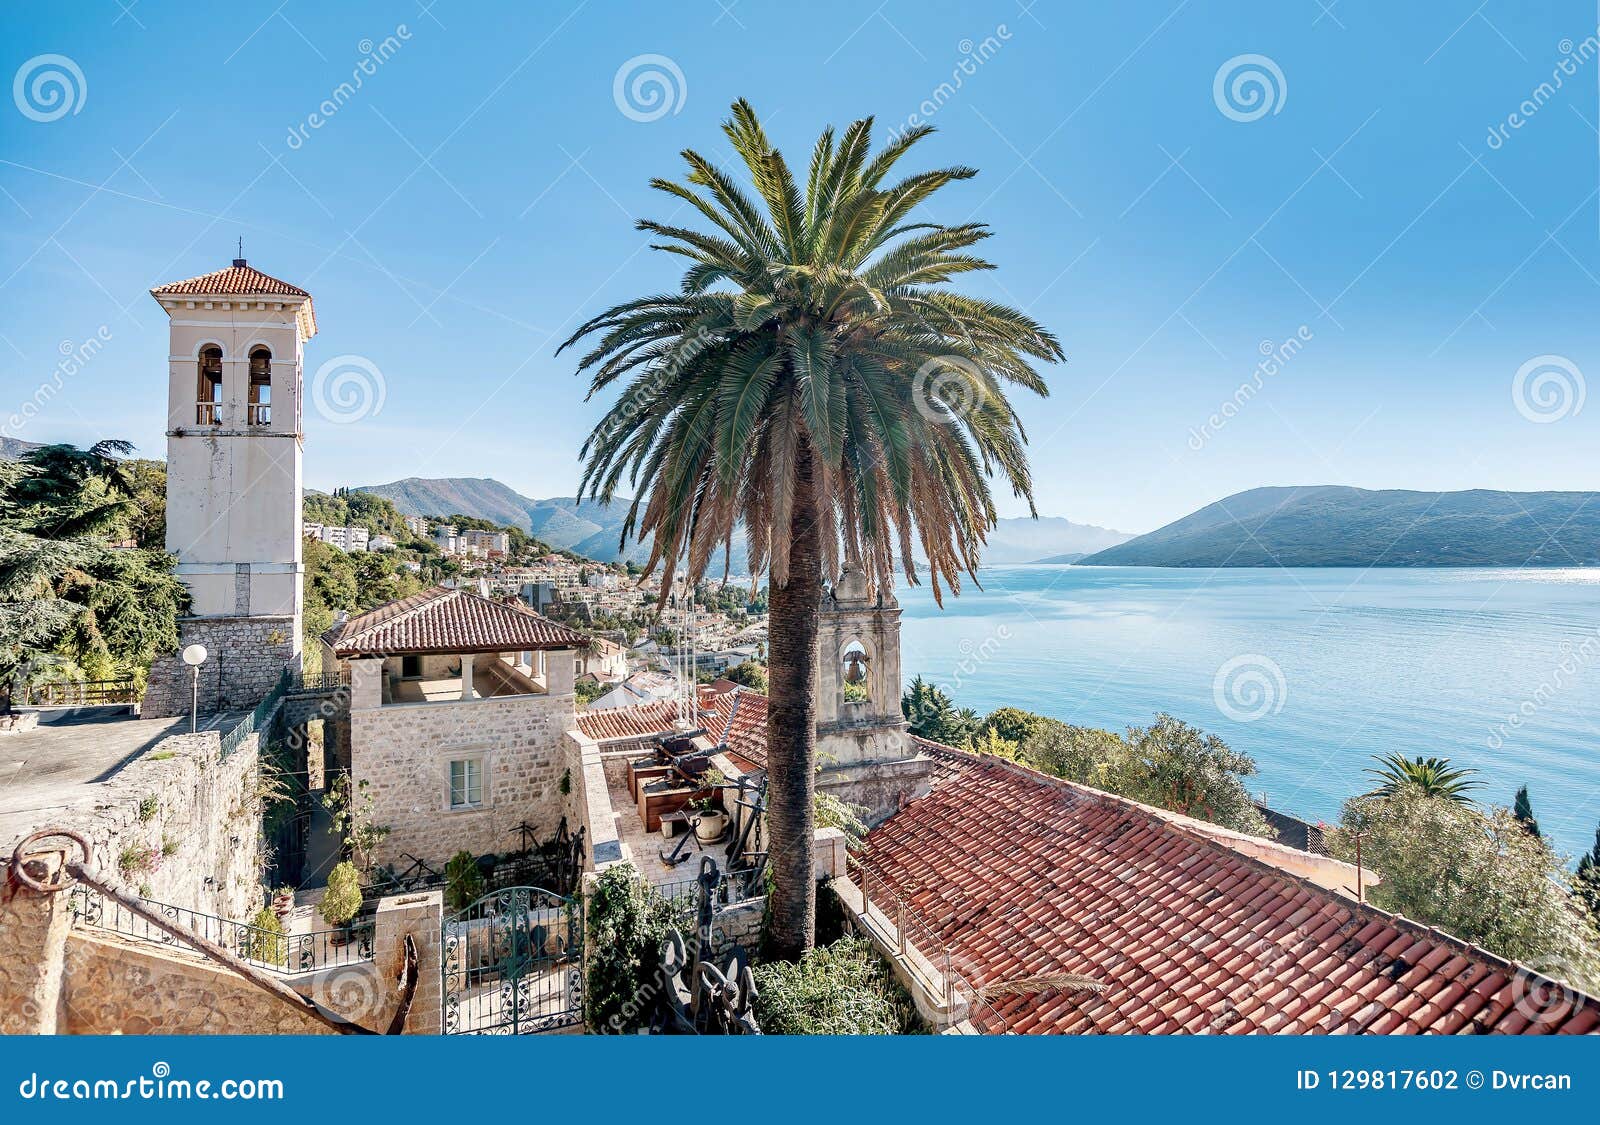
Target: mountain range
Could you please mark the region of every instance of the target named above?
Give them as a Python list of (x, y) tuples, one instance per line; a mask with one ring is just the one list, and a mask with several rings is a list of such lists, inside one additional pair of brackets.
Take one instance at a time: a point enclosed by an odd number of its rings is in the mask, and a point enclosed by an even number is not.
[(1345, 486), (1259, 487), (1230, 496), (1154, 531), (1085, 557), (1080, 564), (1177, 567), (1462, 566), (1600, 566), (1600, 492), (1545, 492), (1368, 490)]
[[(403, 514), (437, 517), (460, 513), (518, 527), (549, 544), (605, 562), (644, 561), (649, 555), (648, 543), (635, 540), (619, 551), (620, 531), (630, 500), (617, 500), (608, 505), (566, 497), (532, 499), (491, 478), (410, 478), (383, 484), (360, 486), (358, 490), (389, 498)], [(1104, 528), (1076, 524), (1058, 516), (1038, 519), (1002, 519), (991, 534), (983, 560), (994, 565), (1031, 562), (1046, 556), (1095, 552), (1131, 538), (1128, 534)], [(741, 576), (748, 571), (746, 546), (735, 538), (730, 569)]]

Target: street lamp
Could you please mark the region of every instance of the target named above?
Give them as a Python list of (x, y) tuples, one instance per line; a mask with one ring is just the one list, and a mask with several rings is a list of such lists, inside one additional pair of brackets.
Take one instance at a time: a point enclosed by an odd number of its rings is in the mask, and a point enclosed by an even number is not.
[(197, 729), (198, 697), (198, 683), (200, 671), (200, 667), (207, 659), (207, 649), (201, 644), (196, 643), (185, 647), (182, 653), (182, 661), (193, 669), (191, 721), (191, 733), (195, 733)]

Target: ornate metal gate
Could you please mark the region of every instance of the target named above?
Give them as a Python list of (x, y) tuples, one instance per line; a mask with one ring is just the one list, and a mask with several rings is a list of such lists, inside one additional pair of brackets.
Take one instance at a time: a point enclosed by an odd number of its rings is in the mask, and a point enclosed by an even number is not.
[(579, 902), (536, 887), (512, 887), (490, 893), (442, 923), (443, 1022), (445, 1034), (528, 1034), (560, 1029), (582, 1023), (582, 933)]

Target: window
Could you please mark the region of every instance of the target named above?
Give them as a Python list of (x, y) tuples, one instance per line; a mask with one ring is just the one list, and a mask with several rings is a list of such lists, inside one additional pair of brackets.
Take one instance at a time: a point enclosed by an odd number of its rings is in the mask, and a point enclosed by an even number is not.
[(477, 807), (483, 804), (482, 769), (483, 764), (481, 758), (456, 759), (450, 762), (450, 808), (455, 809)]
[(419, 679), (422, 675), (422, 658), (418, 655), (407, 655), (402, 657), (402, 668), (401, 673), (403, 679)]
[(198, 425), (217, 425), (220, 421), (220, 407), (222, 400), (222, 349), (215, 345), (209, 345), (201, 350), (198, 362), (197, 408), (196, 419)]
[(263, 346), (252, 349), (249, 359), (249, 378), (247, 408), (247, 425), (270, 425), (271, 401), (271, 367), (272, 359), (270, 350)]

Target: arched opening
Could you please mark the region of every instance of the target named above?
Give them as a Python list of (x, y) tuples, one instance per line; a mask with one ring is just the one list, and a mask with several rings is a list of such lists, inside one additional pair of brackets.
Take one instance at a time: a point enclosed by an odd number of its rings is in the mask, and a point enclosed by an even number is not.
[(864, 645), (857, 640), (849, 643), (840, 651), (842, 690), (842, 701), (847, 704), (863, 704), (870, 701), (870, 658)]
[(217, 425), (220, 421), (220, 409), (222, 401), (222, 363), (223, 355), (221, 347), (213, 344), (205, 346), (200, 352), (198, 363), (196, 423), (200, 425)]
[(249, 357), (249, 376), (247, 406), (247, 425), (269, 426), (271, 419), (271, 368), (272, 358), (270, 350), (264, 346), (259, 346), (251, 350)]

